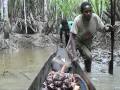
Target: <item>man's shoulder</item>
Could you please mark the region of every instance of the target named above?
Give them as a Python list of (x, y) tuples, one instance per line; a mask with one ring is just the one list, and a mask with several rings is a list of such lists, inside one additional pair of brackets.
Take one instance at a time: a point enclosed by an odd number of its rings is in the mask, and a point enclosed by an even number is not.
[(92, 15), (94, 18), (98, 18), (99, 17), (96, 13), (92, 13)]
[(75, 21), (79, 21), (81, 19), (82, 15), (81, 14), (77, 16), (76, 16), (74, 20)]

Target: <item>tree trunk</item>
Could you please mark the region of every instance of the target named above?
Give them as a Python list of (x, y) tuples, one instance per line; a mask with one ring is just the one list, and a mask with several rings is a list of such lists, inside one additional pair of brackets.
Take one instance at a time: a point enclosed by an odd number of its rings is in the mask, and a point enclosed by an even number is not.
[(48, 0), (44, 0), (44, 17), (45, 21), (48, 21), (47, 12), (48, 12), (47, 1)]
[(3, 12), (4, 20), (9, 21), (8, 18), (8, 0), (3, 0)]
[(1, 20), (3, 20), (3, 0), (0, 0), (1, 8), (0, 6), (1, 10)]
[(4, 28), (4, 39), (8, 39), (9, 38), (10, 26), (8, 15), (8, 0), (3, 0), (2, 3), (3, 1), (2, 5), (3, 3), (3, 14)]
[(27, 28), (26, 16), (26, 4), (25, 0), (24, 1), (24, 13), (25, 25), (26, 35), (28, 33)]
[(9, 39), (9, 35), (10, 31), (11, 27), (10, 29), (10, 25), (8, 21), (4, 21), (4, 39)]

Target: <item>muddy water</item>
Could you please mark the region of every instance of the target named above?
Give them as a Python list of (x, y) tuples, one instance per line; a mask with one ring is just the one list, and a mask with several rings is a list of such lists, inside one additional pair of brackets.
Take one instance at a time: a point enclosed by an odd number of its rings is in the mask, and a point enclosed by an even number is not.
[[(90, 79), (93, 83), (96, 88), (96, 90), (120, 90), (120, 66), (118, 66), (114, 64), (114, 71), (113, 75), (110, 75), (108, 72), (108, 65), (106, 64), (98, 64), (97, 62), (93, 61), (92, 66), (92, 72), (90, 73), (86, 73), (86, 74)], [(81, 62), (82, 69), (84, 69), (84, 64)]]
[(93, 81), (96, 86), (96, 89), (99, 90), (120, 90), (120, 67), (115, 65), (114, 66), (114, 71), (113, 75), (110, 75), (108, 72), (108, 65), (101, 64), (97, 64), (94, 62), (93, 61), (93, 66), (94, 70), (93, 68), (92, 72), (90, 76), (91, 76), (91, 80)]
[[(10, 50), (2, 51), (0, 51), (0, 74), (8, 71), (9, 72), (11, 70), (18, 70), (27, 68), (31, 69), (36, 66), (33, 66), (34, 63), (34, 65), (38, 64), (40, 64), (36, 62), (39, 61), (41, 57), (42, 58), (44, 59), (44, 57), (51, 51), (49, 51), (45, 49), (41, 49), (35, 48), (37, 49), (33, 48), (35, 49), (22, 49), (14, 51), (14, 52)], [(92, 65), (92, 71), (89, 75), (88, 73), (88, 78), (89, 76), (91, 80), (94, 84), (96, 88), (96, 90), (120, 90), (120, 67), (116, 66), (114, 66), (114, 75), (109, 75), (108, 72), (108, 66), (103, 64), (98, 64), (95, 62), (93, 62)], [(42, 60), (41, 61), (42, 63)]]
[[(9, 50), (1, 51), (0, 52), (0, 73), (2, 73), (2, 72), (16, 69), (18, 70), (26, 68), (31, 68), (36, 66), (32, 66), (37, 64), (41, 63), (40, 62), (39, 59), (42, 63), (42, 57), (44, 60), (44, 58), (48, 53), (49, 55), (49, 51), (45, 49), (40, 49), (36, 48), (32, 49), (33, 48), (29, 49), (22, 49), (14, 51), (14, 52)], [(36, 62), (39, 61), (39, 62), (39, 63)]]

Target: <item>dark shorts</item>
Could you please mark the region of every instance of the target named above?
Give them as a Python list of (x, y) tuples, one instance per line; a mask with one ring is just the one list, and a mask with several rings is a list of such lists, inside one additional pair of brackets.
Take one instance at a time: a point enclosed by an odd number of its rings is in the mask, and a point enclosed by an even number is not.
[(92, 40), (85, 40), (87, 41), (83, 40), (84, 41), (77, 39), (76, 40), (76, 47), (79, 51), (83, 58), (89, 60), (87, 59), (91, 60), (92, 59), (91, 48)]

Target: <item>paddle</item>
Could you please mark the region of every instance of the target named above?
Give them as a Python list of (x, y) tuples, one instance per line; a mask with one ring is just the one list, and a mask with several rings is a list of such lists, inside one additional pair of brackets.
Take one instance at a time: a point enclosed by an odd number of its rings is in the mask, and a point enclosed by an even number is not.
[[(79, 60), (73, 61), (72, 55), (71, 57), (69, 50), (68, 52), (66, 49), (66, 51), (68, 54), (69, 59), (71, 59), (71, 63), (72, 61), (71, 65), (72, 63), (73, 73), (77, 73), (78, 74), (84, 79), (87, 84), (89, 88), (89, 90), (96, 90), (95, 87), (87, 76), (81, 68), (77, 61)], [(66, 66), (63, 66), (62, 71), (64, 71), (65, 67)]]
[(95, 86), (93, 84), (84, 72), (81, 68), (79, 64), (75, 61), (73, 62), (72, 63), (74, 69), (72, 70), (76, 72), (73, 73), (76, 73), (80, 75), (85, 81), (87, 84), (89, 88), (89, 90), (96, 90)]

